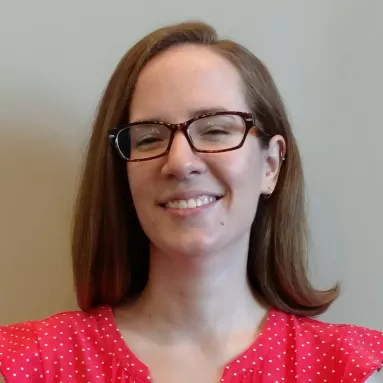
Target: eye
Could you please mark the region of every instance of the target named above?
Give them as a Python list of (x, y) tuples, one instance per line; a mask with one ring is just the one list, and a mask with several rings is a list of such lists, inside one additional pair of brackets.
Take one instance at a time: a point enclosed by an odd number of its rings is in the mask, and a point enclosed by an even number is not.
[(227, 128), (227, 127), (219, 125), (210, 126), (212, 125), (208, 126), (200, 133), (203, 135), (219, 135), (221, 134), (225, 135), (229, 135), (230, 133), (230, 129)]
[(149, 145), (155, 143), (159, 141), (161, 141), (160, 137), (156, 136), (146, 136), (148, 137), (143, 137), (136, 139), (136, 146), (140, 146)]
[(159, 145), (165, 141), (169, 139), (170, 131), (165, 127), (159, 124), (154, 125), (140, 125), (133, 127), (130, 131), (130, 136), (132, 147), (141, 148), (150, 148), (154, 146)]

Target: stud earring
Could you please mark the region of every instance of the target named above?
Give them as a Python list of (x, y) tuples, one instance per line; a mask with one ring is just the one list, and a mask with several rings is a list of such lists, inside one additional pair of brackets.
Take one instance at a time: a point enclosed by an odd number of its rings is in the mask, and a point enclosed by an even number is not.
[(269, 199), (271, 196), (273, 192), (269, 186), (268, 191), (268, 193), (267, 194), (263, 194), (264, 199)]

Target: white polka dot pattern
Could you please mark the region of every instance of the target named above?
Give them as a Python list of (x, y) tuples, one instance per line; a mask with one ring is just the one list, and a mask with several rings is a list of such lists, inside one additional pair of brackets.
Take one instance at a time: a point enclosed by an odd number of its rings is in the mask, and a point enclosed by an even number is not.
[[(100, 307), (87, 314), (82, 312), (68, 312), (59, 314), (43, 321), (27, 322), (22, 324), (0, 327), (0, 370), (7, 383), (28, 383), (47, 382), (52, 383), (97, 382), (146, 383), (151, 381), (149, 369), (133, 354), (125, 343), (116, 326), (111, 308), (107, 307)], [(350, 325), (333, 325), (307, 318), (297, 317), (274, 310), (270, 310), (265, 327), (260, 335), (248, 349), (224, 367), (221, 383), (282, 383), (299, 382), (318, 383), (335, 382), (346, 383), (363, 382), (383, 364), (383, 334), (377, 331)]]

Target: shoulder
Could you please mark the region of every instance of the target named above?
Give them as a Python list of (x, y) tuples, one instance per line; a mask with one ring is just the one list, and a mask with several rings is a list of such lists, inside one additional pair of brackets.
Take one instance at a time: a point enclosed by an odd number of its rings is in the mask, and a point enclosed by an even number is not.
[[(0, 327), (0, 372), (5, 378), (10, 380), (12, 377), (16, 382), (16, 379), (29, 378), (33, 379), (33, 381), (37, 381), (43, 377), (41, 368), (40, 367), (40, 356), (36, 332), (36, 322), (31, 321), (8, 326)], [(22, 367), (26, 363), (30, 364), (31, 368), (26, 370), (24, 375), (21, 376)]]
[(47, 361), (53, 357), (58, 350), (69, 349), (75, 340), (90, 340), (97, 337), (99, 323), (106, 313), (111, 308), (105, 307), (100, 307), (88, 313), (80, 311), (65, 312), (57, 314), (41, 321), (32, 321), (4, 326), (0, 326), (0, 373), (5, 377), (7, 382), (17, 382), (21, 381), (30, 382), (40, 382), (43, 378), (48, 365)]
[[(279, 312), (276, 312), (277, 320), (285, 323), (286, 338), (293, 342), (296, 356), (296, 362), (302, 366), (308, 365), (313, 371), (320, 372), (344, 382), (364, 382), (367, 378), (374, 379), (373, 374), (383, 366), (383, 333), (369, 328), (347, 324), (339, 324), (327, 323), (316, 319), (296, 316)], [(372, 383), (377, 380), (367, 380)]]

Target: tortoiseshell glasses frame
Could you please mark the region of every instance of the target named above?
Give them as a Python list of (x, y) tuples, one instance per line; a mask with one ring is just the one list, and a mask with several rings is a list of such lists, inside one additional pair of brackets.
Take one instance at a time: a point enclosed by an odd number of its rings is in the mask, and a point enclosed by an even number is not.
[[(190, 119), (182, 123), (176, 124), (167, 123), (162, 121), (148, 120), (135, 122), (121, 125), (114, 128), (109, 131), (108, 134), (109, 141), (116, 150), (120, 157), (126, 161), (131, 162), (140, 162), (158, 158), (164, 156), (169, 152), (176, 133), (179, 131), (184, 134), (191, 148), (195, 151), (201, 153), (221, 153), (236, 150), (242, 147), (250, 130), (254, 127), (258, 134), (264, 137), (269, 137), (269, 134), (266, 133), (259, 123), (254, 114), (246, 112), (234, 111), (220, 111), (218, 112), (206, 113)], [(239, 117), (243, 126), (243, 132), (241, 131), (242, 136), (237, 145), (216, 149), (202, 149), (195, 145), (189, 131), (190, 126), (196, 122), (210, 119), (215, 116)], [(166, 127), (169, 131), (169, 135), (167, 144), (161, 152), (147, 157), (133, 158), (122, 149), (120, 144), (119, 139), (123, 133), (130, 132), (134, 128), (145, 127), (145, 125), (153, 127), (157, 126), (162, 127)], [(128, 133), (129, 141), (130, 143), (130, 137)]]

